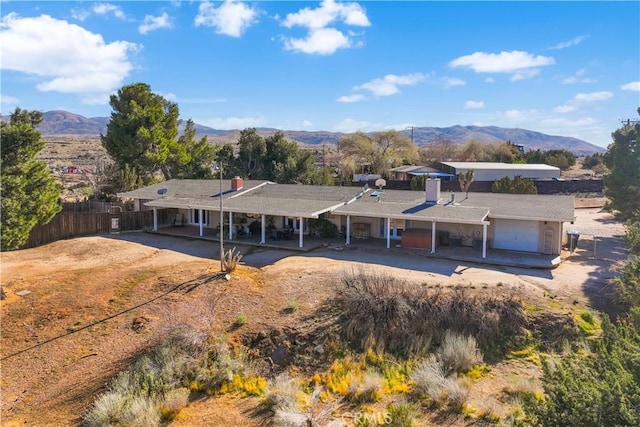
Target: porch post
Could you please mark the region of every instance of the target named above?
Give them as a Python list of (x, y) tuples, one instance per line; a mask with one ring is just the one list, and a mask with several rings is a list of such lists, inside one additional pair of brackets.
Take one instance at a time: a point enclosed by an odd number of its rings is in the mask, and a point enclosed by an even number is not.
[(230, 210), (229, 215), (229, 240), (232, 240), (233, 238), (233, 222), (232, 213)]
[(483, 224), (483, 244), (482, 242), (483, 247), (482, 254), (482, 258), (484, 259), (486, 258), (487, 246), (487, 224)]
[(347, 215), (346, 234), (346, 245), (349, 245), (350, 243), (350, 215)]
[(265, 237), (266, 231), (266, 216), (263, 214), (262, 213), (261, 220), (261, 239), (260, 243), (264, 245), (266, 241)]
[(158, 231), (158, 218), (157, 209), (155, 206), (153, 209), (153, 231)]
[(199, 209), (199, 236), (202, 237), (203, 237), (203, 209)]
[(562, 249), (563, 229), (563, 222), (559, 222), (558, 242), (557, 252), (559, 256), (560, 255), (562, 254)]
[(432, 221), (432, 231), (431, 235), (432, 239), (431, 246), (431, 254), (435, 254), (436, 250), (436, 220)]
[(299, 247), (302, 248), (303, 246), (303, 225), (304, 225), (302, 216), (299, 219), (299, 228), (298, 226), (299, 234)]
[(390, 228), (391, 224), (391, 218), (389, 217), (387, 217), (387, 227), (386, 225), (387, 231), (387, 249), (391, 248), (390, 247), (390, 236), (391, 232)]

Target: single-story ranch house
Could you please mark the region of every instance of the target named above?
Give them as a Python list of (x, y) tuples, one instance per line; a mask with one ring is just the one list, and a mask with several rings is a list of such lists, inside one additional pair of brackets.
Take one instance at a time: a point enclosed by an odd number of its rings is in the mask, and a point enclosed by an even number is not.
[(489, 248), (547, 254), (561, 254), (564, 223), (575, 221), (573, 196), (553, 195), (521, 195), (482, 193), (440, 193), (440, 179), (427, 179), (425, 191), (374, 189), (363, 187), (341, 187), (277, 184), (267, 181), (245, 181), (237, 177), (230, 180), (171, 180), (117, 195), (123, 199), (134, 199), (135, 210), (152, 209), (154, 213), (153, 230), (158, 231), (158, 209), (172, 208), (191, 225), (199, 227), (200, 236), (208, 229), (217, 229), (220, 222), (220, 212), (224, 212), (224, 231), (231, 239), (246, 223), (259, 222), (260, 243), (266, 243), (267, 233), (274, 229), (290, 231), (302, 249), (308, 229), (307, 221), (312, 218), (326, 218), (343, 231), (346, 245), (353, 239), (377, 238), (390, 249), (392, 241), (406, 247), (427, 249), (435, 253), (439, 245), (460, 246), (473, 246), (484, 259)]

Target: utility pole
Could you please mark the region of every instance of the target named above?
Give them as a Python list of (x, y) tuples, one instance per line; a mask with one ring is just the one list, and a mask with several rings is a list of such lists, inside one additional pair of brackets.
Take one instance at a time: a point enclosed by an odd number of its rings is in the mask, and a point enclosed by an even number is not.
[(413, 145), (414, 141), (414, 132), (415, 126), (410, 126), (405, 129), (410, 129), (411, 131), (411, 141)]
[(219, 179), (220, 189), (219, 193), (220, 211), (220, 231), (219, 235), (220, 247), (220, 266), (221, 272), (225, 272), (224, 251), (224, 245), (223, 241), (224, 237), (224, 226), (223, 203), (223, 171), (222, 162), (220, 159), (219, 164)]

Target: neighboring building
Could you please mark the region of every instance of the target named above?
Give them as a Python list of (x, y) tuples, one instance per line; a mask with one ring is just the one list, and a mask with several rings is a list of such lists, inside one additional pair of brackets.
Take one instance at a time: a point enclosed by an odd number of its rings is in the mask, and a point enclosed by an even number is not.
[(513, 179), (517, 176), (530, 179), (538, 180), (560, 178), (560, 169), (556, 167), (544, 164), (516, 164), (493, 162), (441, 162), (443, 171), (456, 176), (461, 173), (463, 173), (470, 169), (474, 171), (474, 181), (494, 181), (506, 177)]
[(424, 166), (408, 165), (404, 165), (399, 167), (393, 168), (388, 171), (388, 176), (390, 180), (405, 181), (411, 181), (412, 178), (418, 176), (427, 176), (437, 178), (445, 178), (449, 179), (453, 177), (452, 175), (430, 167)]
[(363, 188), (275, 184), (267, 181), (244, 181), (238, 177), (231, 180), (172, 180), (117, 195), (122, 198), (134, 199), (136, 208), (148, 207), (154, 210), (154, 230), (158, 230), (157, 209), (174, 208), (187, 219), (187, 223), (200, 227), (200, 237), (206, 229), (217, 228), (220, 221), (220, 206), (222, 197), (225, 227), (232, 239), (234, 227), (258, 220), (260, 227), (260, 242), (265, 244), (269, 227), (293, 229), (302, 248), (304, 244), (304, 235), (308, 233), (307, 221), (311, 218), (326, 218), (346, 233), (346, 244), (351, 243), (351, 238), (383, 238), (388, 249), (392, 240), (400, 240), (403, 246), (430, 249), (433, 254), (439, 245), (470, 246), (479, 250), (482, 258), (486, 258), (486, 251), (490, 248), (549, 254), (561, 254), (564, 223), (575, 221), (573, 196), (470, 193), (467, 198), (458, 193), (440, 193), (440, 179), (427, 179), (425, 191), (385, 190)]

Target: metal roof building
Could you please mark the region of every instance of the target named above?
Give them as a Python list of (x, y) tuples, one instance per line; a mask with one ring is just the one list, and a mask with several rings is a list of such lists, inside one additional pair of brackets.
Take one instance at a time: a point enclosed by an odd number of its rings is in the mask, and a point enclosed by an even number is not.
[(455, 176), (468, 170), (474, 170), (474, 181), (494, 181), (506, 177), (512, 179), (517, 176), (530, 179), (551, 179), (560, 177), (560, 169), (556, 167), (544, 164), (517, 164), (493, 162), (441, 162), (444, 171)]

